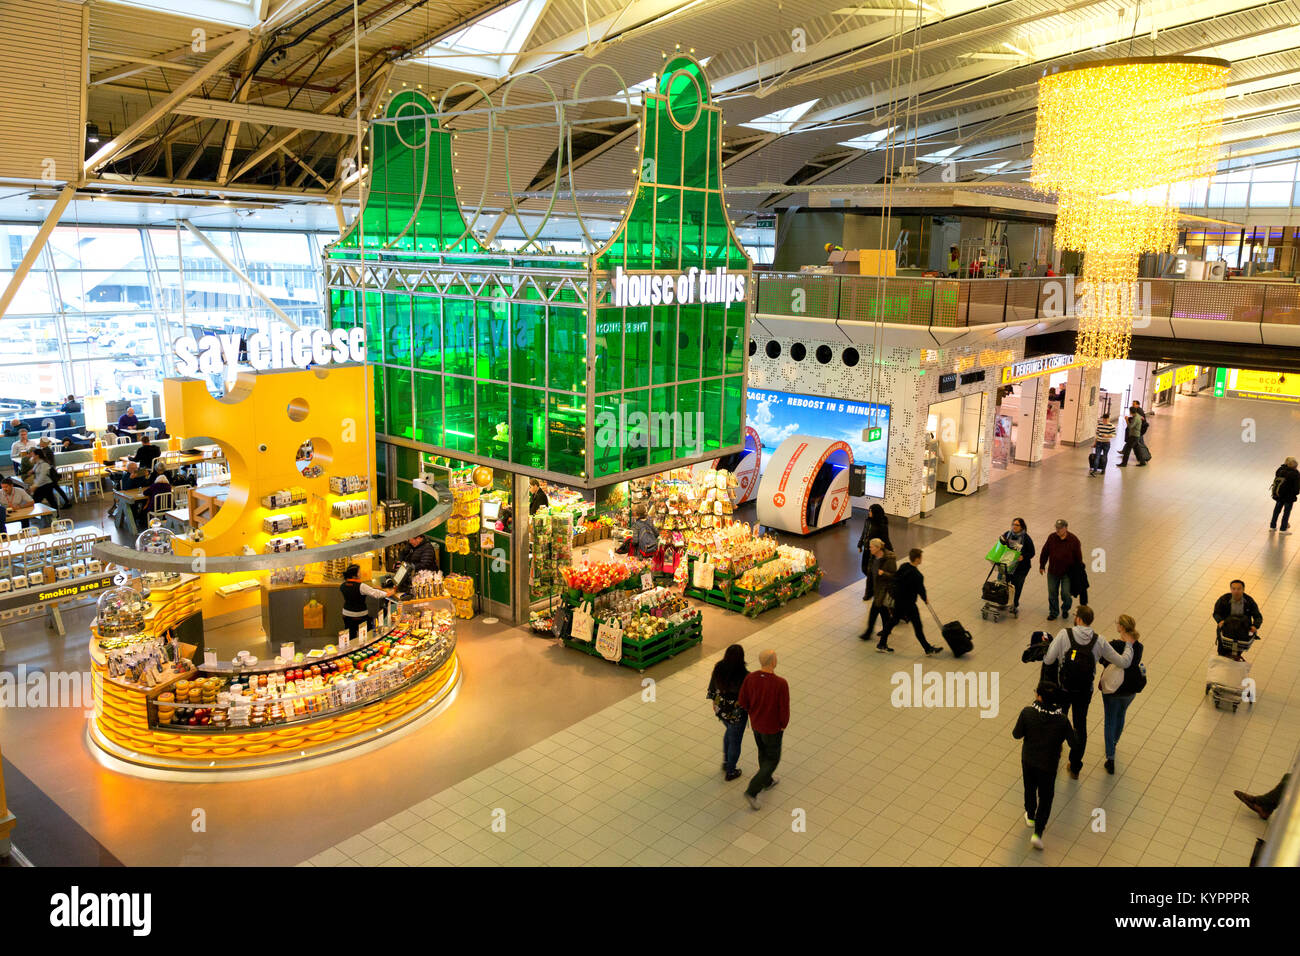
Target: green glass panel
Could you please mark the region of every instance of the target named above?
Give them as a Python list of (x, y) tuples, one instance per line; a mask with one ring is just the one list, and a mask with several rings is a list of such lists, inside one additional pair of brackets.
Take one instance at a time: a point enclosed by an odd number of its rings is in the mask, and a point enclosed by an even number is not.
[(587, 316), (584, 310), (552, 307), (549, 314), (549, 341), (547, 353), (549, 364), (549, 386), (554, 389), (571, 392), (584, 391), (586, 387), (586, 338)]
[(682, 190), (681, 241), (681, 257), (683, 265), (688, 266), (705, 261), (705, 206), (706, 194), (701, 191)]
[(415, 397), (415, 439), (426, 444), (439, 446), (443, 445), (443, 423), (442, 376), (418, 371), (414, 373)]
[(623, 445), (619, 414), (623, 396), (615, 394), (596, 398), (595, 405), (596, 412), (594, 440), (594, 471), (596, 476), (605, 476), (617, 473), (620, 469), (620, 459)]
[(543, 305), (517, 304), (512, 306), (514, 318), (511, 330), (511, 368), (512, 382), (519, 385), (541, 386), (545, 384), (545, 367), (546, 363), (545, 336), (546, 310)]
[(657, 182), (661, 185), (679, 186), (682, 182), (682, 140), (681, 133), (672, 123), (668, 116), (668, 111), (659, 102), (651, 101), (651, 116), (656, 129), (657, 146), (656, 151), (656, 164)]
[(508, 303), (504, 300), (496, 300), (476, 303), (477, 323), (477, 360), (476, 377), (482, 380), (509, 381), (509, 349), (508, 345), (509, 315)]
[(625, 387), (638, 387), (650, 385), (650, 319), (651, 307), (635, 307), (625, 309), (624, 346), (624, 379)]
[[(681, 430), (683, 442), (676, 450), (676, 457), (692, 457), (697, 446), (702, 444), (702, 439), (699, 435), (699, 429), (708, 425), (701, 425), (701, 421), (697, 416), (701, 413), (700, 400), (700, 388), (698, 383), (687, 383), (677, 385), (677, 402), (676, 407), (682, 426)], [(689, 441), (684, 440), (689, 428)]]
[(645, 466), (649, 461), (648, 445), (649, 435), (650, 390), (639, 390), (624, 393), (623, 399), (626, 409), (624, 418), (620, 423), (620, 439), (623, 445), (623, 470), (631, 470)]
[(400, 446), (392, 446), (395, 454), (395, 477), (409, 481), (419, 477), (421, 472), (420, 465), (420, 453), (416, 450)]
[(728, 374), (742, 373), (744, 369), (745, 350), (748, 345), (744, 338), (745, 321), (744, 306), (740, 303), (734, 303), (725, 310), (726, 332), (724, 352), (724, 372)]
[(442, 371), (442, 352), (443, 354), (441, 323), (442, 299), (415, 296), (412, 300), (412, 336), (414, 363), (417, 368), (433, 371)]
[(682, 227), (681, 190), (660, 188), (656, 192), (655, 202), (654, 243), (654, 269), (664, 271), (676, 271), (681, 263), (681, 233)]
[(507, 427), (509, 419), (509, 385), (480, 382), (477, 387), (478, 393), (477, 423), (478, 443), (478, 454), (504, 462), (509, 461), (509, 432)]
[[(642, 185), (637, 190), (634, 204), (625, 227), (626, 247), (626, 269), (631, 270), (645, 270), (653, 267), (653, 242), (655, 191), (653, 187)], [(617, 264), (622, 264), (620, 259), (601, 266), (612, 271)]]
[(720, 116), (712, 111), (706, 111), (706, 118), (709, 124), (707, 140), (707, 155), (705, 164), (706, 182), (706, 189), (717, 190), (721, 188), (718, 176), (718, 168), (720, 164), (720, 129), (721, 125)]
[(411, 370), (388, 367), (385, 370), (386, 416), (387, 434), (409, 438), (414, 438), (412, 414)]
[(651, 313), (652, 333), (652, 384), (659, 385), (674, 381), (676, 376), (677, 354), (677, 309), (671, 306), (659, 306), (646, 310)]
[[(732, 242), (727, 223), (727, 217), (721, 196), (716, 191), (704, 194), (706, 209), (705, 241), (707, 261), (713, 266), (729, 264), (728, 249)], [(738, 264), (736, 268), (743, 268)]]
[(623, 366), (623, 309), (602, 308), (596, 314), (595, 369), (595, 389), (597, 393), (620, 390), (622, 386)]
[(724, 381), (723, 416), (721, 439), (723, 447), (739, 445), (744, 441), (744, 431), (746, 412), (746, 399), (743, 375), (728, 376)]
[(700, 377), (701, 360), (703, 344), (702, 333), (702, 306), (696, 303), (680, 306), (678, 312), (678, 340), (676, 381), (696, 379)]
[(412, 365), (411, 330), (411, 300), (409, 295), (383, 295), (383, 302), (386, 362), (393, 365), (408, 366)]
[[(485, 592), (491, 600), (508, 605), (511, 601), (511, 565), (509, 561), (501, 562), (494, 560), (487, 563), (488, 575), (488, 584)], [(508, 536), (496, 534), (496, 547), (508, 554), (510, 553)]]
[(676, 410), (675, 387), (669, 386), (651, 389), (651, 399), (652, 403), (649, 436), (649, 461), (653, 464), (660, 464), (672, 460), (675, 455), (675, 443), (680, 440), (685, 428)]
[(548, 393), (548, 419), (547, 423), (548, 445), (548, 470), (577, 477), (585, 477), (585, 450), (587, 417), (583, 404), (585, 400), (583, 396), (574, 394)]
[(443, 311), (444, 369), (448, 374), (472, 375), (474, 368), (474, 304), (471, 300), (447, 298), (443, 300)]
[(510, 461), (518, 465), (541, 470), (545, 468), (545, 456), (546, 394), (543, 390), (514, 387), (510, 389), (510, 434), (511, 444)]
[(706, 377), (722, 374), (724, 362), (725, 328), (726, 319), (724, 306), (720, 304), (707, 304), (702, 307), (703, 319), (703, 329), (702, 375)]
[(476, 449), (475, 440), (476, 431), (474, 383), (473, 379), (443, 376), (444, 405), (444, 446), (453, 450), (474, 453)]
[(702, 427), (700, 435), (704, 452), (720, 449), (723, 393), (723, 379), (706, 379), (701, 385), (701, 401)]
[(367, 361), (376, 364), (383, 363), (383, 298), (380, 294), (367, 292), (363, 298), (363, 308), (357, 316), (357, 321), (366, 325)]
[(699, 189), (706, 189), (707, 182), (709, 131), (712, 114), (702, 111), (692, 128), (682, 133), (687, 160), (683, 173), (683, 185)]
[(355, 301), (354, 292), (335, 289), (330, 291), (331, 327), (336, 328), (352, 328), (355, 324)]
[(377, 433), (387, 433), (386, 420), (384, 370), (382, 366), (371, 366), (373, 385), (374, 428)]

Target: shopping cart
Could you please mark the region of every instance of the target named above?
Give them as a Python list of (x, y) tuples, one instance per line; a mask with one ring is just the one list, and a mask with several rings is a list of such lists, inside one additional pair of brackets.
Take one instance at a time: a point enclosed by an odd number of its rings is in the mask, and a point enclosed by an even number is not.
[(985, 620), (1000, 621), (1005, 614), (1018, 618), (1018, 609), (1014, 606), (1015, 586), (1011, 580), (1011, 575), (1020, 557), (1020, 552), (1007, 548), (999, 543), (985, 556), (991, 566), (982, 587), (981, 595), (984, 603), (981, 609), (981, 617)]

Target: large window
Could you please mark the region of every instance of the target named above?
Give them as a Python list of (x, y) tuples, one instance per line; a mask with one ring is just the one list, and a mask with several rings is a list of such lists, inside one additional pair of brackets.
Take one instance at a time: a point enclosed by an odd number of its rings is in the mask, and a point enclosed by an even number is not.
[[(211, 230), (203, 232), (221, 256), (183, 227), (56, 227), (0, 322), (0, 399), (54, 401), (70, 393), (142, 399), (159, 391), (159, 382), (171, 372), (170, 342), (187, 331), (265, 331), (282, 319), (222, 261), (222, 256), (236, 265), (274, 305), (302, 327), (323, 327), (321, 250), (334, 236), (298, 233)], [(36, 225), (0, 225), (0, 288), (6, 287), (37, 232)]]

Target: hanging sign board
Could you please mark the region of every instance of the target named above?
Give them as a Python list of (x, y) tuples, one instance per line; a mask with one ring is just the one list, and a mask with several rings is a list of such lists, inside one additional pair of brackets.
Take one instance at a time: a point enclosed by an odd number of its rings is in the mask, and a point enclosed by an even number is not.
[(1084, 364), (1076, 361), (1073, 355), (1054, 355), (1031, 359), (1003, 367), (1001, 380), (1002, 384), (1052, 373), (1063, 369), (1076, 367)]

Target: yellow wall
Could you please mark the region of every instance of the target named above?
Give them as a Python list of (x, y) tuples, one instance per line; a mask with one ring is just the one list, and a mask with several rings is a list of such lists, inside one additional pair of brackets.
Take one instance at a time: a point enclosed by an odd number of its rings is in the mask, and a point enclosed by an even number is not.
[[(307, 370), (278, 370), (240, 373), (237, 386), (224, 398), (214, 398), (199, 379), (168, 379), (163, 383), (169, 427), (175, 435), (207, 437), (219, 445), (231, 468), (230, 493), (218, 512), (203, 528), (204, 541), (176, 540), (176, 554), (236, 556), (246, 544), (260, 554), (271, 535), (262, 530), (262, 519), (270, 514), (300, 510), (309, 516), (309, 527), (281, 533), (301, 535), (309, 548), (335, 539), (343, 532), (371, 530), (370, 516), (322, 523), (312, 517), (328, 511), (330, 503), (344, 497), (365, 497), (374, 508), (374, 441), (371, 367), (362, 364)], [(217, 594), (215, 588), (235, 580), (258, 578), (264, 587), (269, 575), (265, 572), (248, 574), (205, 574), (202, 579), (204, 613), (210, 617), (258, 606), (262, 591), (253, 588), (228, 598)], [(294, 485), (306, 489), (309, 503), (271, 511), (262, 507), (260, 497)], [(329, 494), (328, 476), (364, 475), (370, 477), (371, 491), (361, 495), (339, 496)], [(315, 445), (316, 461), (326, 472), (318, 478), (303, 478), (294, 461), (298, 448), (309, 439)], [(197, 560), (193, 570), (203, 571)]]

